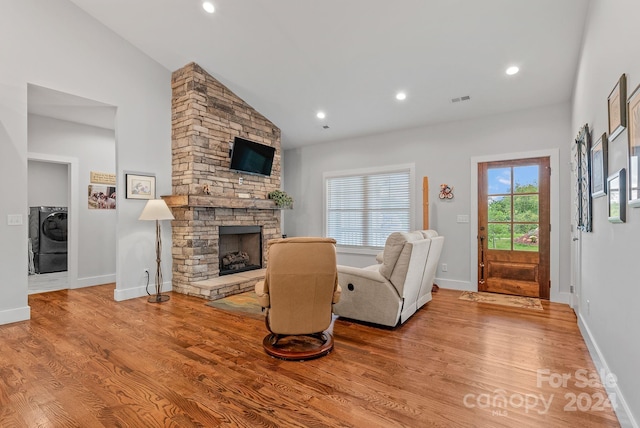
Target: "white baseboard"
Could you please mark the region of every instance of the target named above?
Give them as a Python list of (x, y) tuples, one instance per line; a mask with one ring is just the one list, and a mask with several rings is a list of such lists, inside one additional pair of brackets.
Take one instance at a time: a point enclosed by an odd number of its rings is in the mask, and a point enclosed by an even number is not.
[(583, 317), (581, 313), (578, 316), (578, 325), (586, 344), (597, 371), (601, 377), (601, 382), (604, 386), (612, 404), (616, 402), (615, 413), (622, 428), (639, 428), (638, 424), (628, 406), (617, 384), (611, 386), (606, 380), (606, 376), (615, 375), (608, 366)]
[(433, 283), (437, 284), (440, 288), (457, 290), (466, 291), (477, 291), (477, 286), (476, 286), (468, 281), (463, 281), (446, 279), (442, 278), (435, 278)]
[[(116, 288), (114, 291), (114, 301), (122, 301), (140, 297), (147, 296), (147, 290), (146, 286), (142, 286), (136, 287), (131, 288), (121, 289), (116, 286)], [(172, 291), (172, 286), (171, 282), (163, 282), (161, 289), (162, 292), (167, 292)], [(149, 292), (155, 295), (155, 286), (149, 285)]]
[[(551, 296), (551, 302), (566, 304), (572, 307), (573, 301), (573, 294), (568, 292), (560, 292), (555, 296)], [(555, 299), (553, 298), (556, 297)]]
[(78, 278), (76, 284), (73, 288), (82, 288), (91, 286), (107, 284), (116, 282), (116, 277), (115, 272), (114, 274), (97, 276), (92, 277)]
[(29, 305), (24, 307), (16, 308), (0, 311), (0, 325), (8, 324), (16, 322), (24, 321), (30, 319), (30, 309)]

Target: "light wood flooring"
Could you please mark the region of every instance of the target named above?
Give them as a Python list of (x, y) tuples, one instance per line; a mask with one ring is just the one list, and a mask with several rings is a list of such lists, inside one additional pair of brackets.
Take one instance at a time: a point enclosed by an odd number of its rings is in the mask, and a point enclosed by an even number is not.
[(52, 273), (28, 275), (28, 294), (35, 294), (45, 292), (62, 290), (69, 288), (68, 279), (68, 274), (67, 270), (62, 272), (56, 272)]
[[(544, 311), (512, 308), (459, 300), (460, 291), (440, 290), (429, 303), (398, 329), (383, 329), (339, 319), (334, 324), (335, 350), (326, 357), (304, 362), (286, 362), (266, 356), (260, 344), (267, 333), (262, 320), (207, 307), (204, 300), (174, 293), (166, 304), (150, 304), (143, 298), (113, 302), (113, 285), (29, 295), (32, 320), (0, 326), (0, 427), (14, 427), (433, 427), (619, 427), (613, 411), (598, 401), (605, 393), (601, 386), (580, 387), (574, 375), (580, 368), (591, 374), (596, 373), (576, 324), (575, 316), (568, 306), (544, 302)], [(536, 373), (545, 369), (549, 375), (572, 374), (566, 386), (554, 387)], [(571, 400), (585, 393), (579, 407)]]

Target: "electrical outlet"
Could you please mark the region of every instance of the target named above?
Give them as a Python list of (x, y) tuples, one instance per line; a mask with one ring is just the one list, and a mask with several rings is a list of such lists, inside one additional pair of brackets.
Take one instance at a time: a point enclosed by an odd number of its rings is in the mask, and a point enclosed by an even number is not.
[(243, 185), (243, 181), (244, 181), (243, 177), (239, 177), (238, 182), (239, 185)]
[(448, 267), (446, 263), (443, 263), (442, 266), (442, 270), (443, 272), (447, 272), (448, 271)]

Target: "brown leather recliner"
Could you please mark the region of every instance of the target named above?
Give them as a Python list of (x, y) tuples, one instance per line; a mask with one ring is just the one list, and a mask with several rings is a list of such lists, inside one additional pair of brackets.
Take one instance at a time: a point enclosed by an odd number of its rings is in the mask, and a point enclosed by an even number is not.
[(333, 335), (326, 331), (332, 323), (332, 305), (340, 300), (341, 289), (338, 283), (338, 278), (335, 245), (336, 241), (330, 238), (308, 237), (292, 238), (270, 240), (268, 244), (268, 260), (265, 280), (256, 284), (255, 289), (260, 305), (267, 310), (265, 319), (268, 330), (272, 333), (264, 338), (263, 345), (267, 353), (278, 358), (300, 360), (318, 357), (329, 353), (333, 347)]

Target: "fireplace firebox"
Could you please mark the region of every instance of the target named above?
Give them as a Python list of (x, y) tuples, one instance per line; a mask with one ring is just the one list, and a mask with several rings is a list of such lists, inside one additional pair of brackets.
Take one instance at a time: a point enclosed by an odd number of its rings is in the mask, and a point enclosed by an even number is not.
[(262, 231), (260, 226), (219, 226), (219, 260), (220, 258), (219, 273), (220, 276), (262, 268)]

